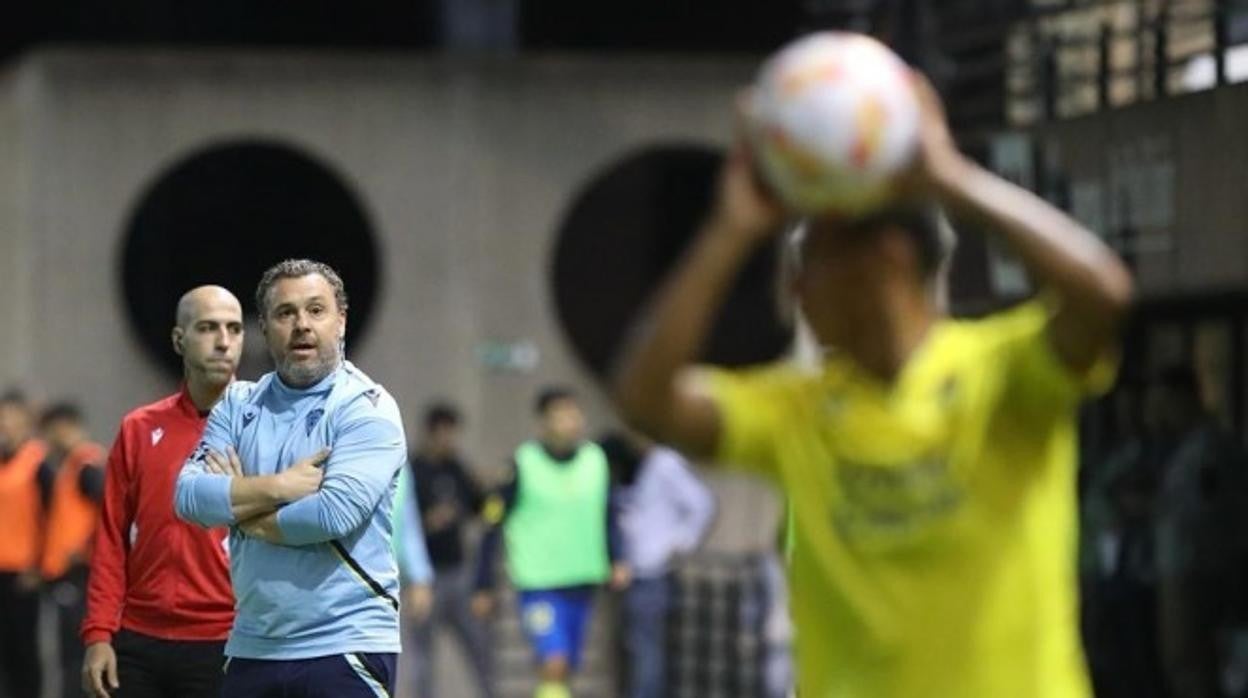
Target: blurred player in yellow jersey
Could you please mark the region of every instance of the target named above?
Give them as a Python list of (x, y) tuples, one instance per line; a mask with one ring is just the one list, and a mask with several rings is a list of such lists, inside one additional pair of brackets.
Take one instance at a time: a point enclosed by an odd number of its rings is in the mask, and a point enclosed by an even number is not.
[[(799, 694), (804, 698), (1085, 698), (1090, 694), (1077, 627), (1075, 412), (1081, 398), (1111, 381), (1118, 326), (1129, 303), (1132, 285), (1126, 267), (1093, 234), (1037, 197), (981, 169), (956, 150), (936, 94), (920, 79), (924, 108), (920, 153), (906, 183), (907, 194), (892, 209), (853, 224), (807, 220), (793, 291), (824, 353), (821, 371), (780, 364), (741, 371), (688, 371), (737, 271), (755, 248), (777, 235), (787, 214), (758, 189), (747, 154), (740, 148), (729, 157), (721, 174), (716, 205), (685, 257), (666, 281), (621, 359), (612, 389), (617, 404), (629, 419), (652, 435), (696, 455), (761, 473), (781, 486), (793, 508), (792, 611), (797, 628)], [(934, 206), (971, 218), (1019, 257), (1042, 292), (1038, 299), (975, 322), (943, 318), (931, 286), (939, 261)]]

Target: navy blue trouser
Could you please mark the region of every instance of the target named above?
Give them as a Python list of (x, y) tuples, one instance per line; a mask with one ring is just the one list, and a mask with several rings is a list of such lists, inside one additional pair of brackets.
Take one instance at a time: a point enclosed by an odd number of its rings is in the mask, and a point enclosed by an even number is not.
[(393, 694), (395, 681), (396, 653), (349, 653), (302, 660), (263, 660), (232, 658), (227, 662), (222, 692), (222, 698), (388, 698)]

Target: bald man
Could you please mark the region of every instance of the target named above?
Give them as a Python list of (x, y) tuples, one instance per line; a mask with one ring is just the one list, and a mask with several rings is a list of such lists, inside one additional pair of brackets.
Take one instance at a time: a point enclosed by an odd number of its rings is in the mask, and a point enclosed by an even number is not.
[(173, 511), (174, 483), (182, 464), (201, 437), (209, 413), (233, 380), (243, 346), (243, 316), (239, 300), (223, 287), (205, 286), (188, 291), (179, 301), (171, 338), (174, 351), (182, 357), (184, 381), (179, 392), (126, 414), (108, 458), (100, 523), (96, 534), (87, 593), (87, 612), (80, 633), (86, 649), (82, 673), (83, 689), (93, 698), (217, 698), (220, 694), (224, 642), (232, 624), (234, 603), (230, 583), (225, 529), (207, 530), (181, 522)]

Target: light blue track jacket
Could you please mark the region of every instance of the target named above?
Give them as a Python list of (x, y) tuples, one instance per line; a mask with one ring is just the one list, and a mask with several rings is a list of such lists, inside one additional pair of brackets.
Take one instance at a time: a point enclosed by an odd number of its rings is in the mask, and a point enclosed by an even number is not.
[(203, 462), (209, 449), (223, 454), (229, 446), (237, 451), (247, 476), (275, 474), (328, 446), (331, 450), (320, 491), (283, 507), (276, 516), (285, 544), (276, 545), (246, 536), (233, 527), (230, 534), (231, 574), (238, 612), (226, 648), (226, 656), (257, 659), (290, 660), (357, 652), (398, 653), (400, 649), (398, 601), (399, 575), (392, 543), (393, 510), (399, 473), (406, 461), (406, 443), (399, 410), (390, 394), (346, 361), (320, 383), (305, 389), (290, 389), (272, 372), (255, 382), (234, 382), (211, 413), (202, 441), (184, 465), (176, 485), (175, 507), (179, 517), (206, 527), (236, 524), (229, 497), (231, 476), (206, 473)]

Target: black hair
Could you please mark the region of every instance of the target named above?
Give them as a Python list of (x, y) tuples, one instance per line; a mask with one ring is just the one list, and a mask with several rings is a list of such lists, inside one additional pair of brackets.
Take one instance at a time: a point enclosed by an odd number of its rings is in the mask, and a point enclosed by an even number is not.
[(616, 431), (604, 433), (598, 440), (598, 444), (603, 451), (612, 473), (617, 481), (623, 485), (631, 485), (635, 483), (643, 454), (639, 452), (632, 441), (623, 433)]
[(900, 229), (909, 235), (915, 244), (923, 278), (930, 278), (935, 275), (950, 252), (944, 230), (947, 224), (939, 207), (929, 204), (890, 206), (861, 217), (837, 223), (838, 232), (853, 234), (868, 234), (891, 228)]
[(0, 406), (11, 406), (23, 408), (28, 407), (28, 401), (26, 395), (20, 388), (15, 387), (11, 387), (0, 394)]
[(65, 421), (76, 424), (82, 424), (84, 421), (84, 416), (82, 411), (77, 404), (69, 402), (60, 402), (52, 405), (45, 409), (40, 418), (40, 428), (45, 429), (55, 422), (61, 421)]
[(554, 403), (566, 400), (576, 400), (576, 393), (571, 389), (565, 386), (545, 386), (538, 391), (534, 406), (535, 411), (539, 416), (544, 415), (547, 411)]
[(439, 427), (444, 426), (457, 427), (461, 422), (461, 416), (457, 407), (448, 402), (438, 402), (430, 405), (426, 410), (424, 418), (424, 424), (426, 431), (432, 431)]

